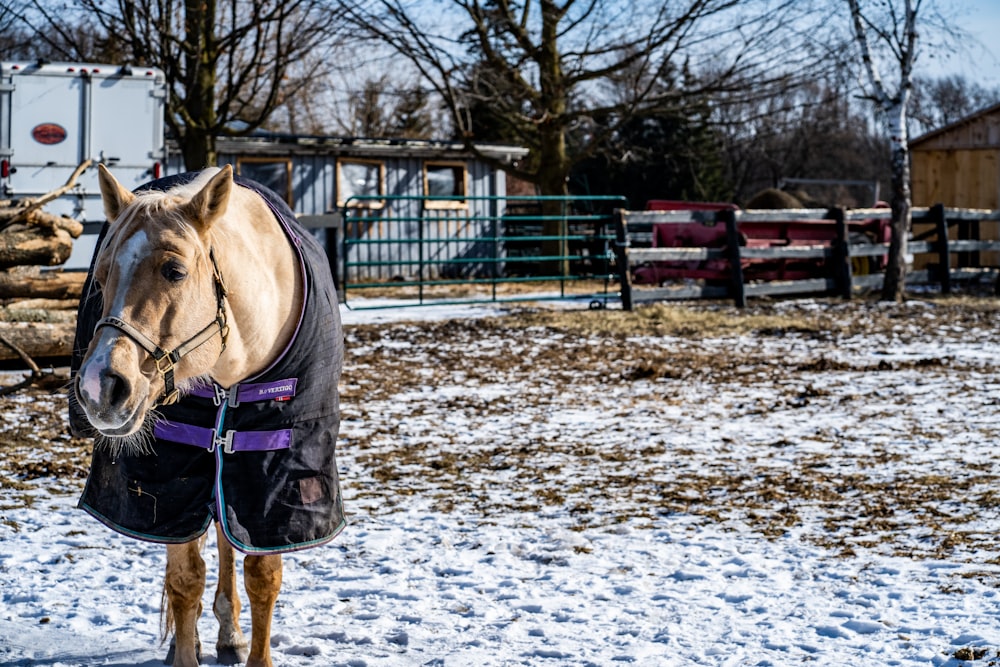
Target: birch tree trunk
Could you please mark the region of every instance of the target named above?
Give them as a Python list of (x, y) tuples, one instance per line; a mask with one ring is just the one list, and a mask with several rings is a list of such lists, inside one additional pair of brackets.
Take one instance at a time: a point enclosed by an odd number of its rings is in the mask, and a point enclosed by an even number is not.
[[(904, 297), (907, 268), (907, 242), (911, 224), (911, 198), (907, 124), (908, 105), (912, 88), (912, 70), (915, 57), (917, 8), (922, 0), (904, 0), (902, 14), (896, 11), (895, 0), (882, 3), (890, 9), (884, 20), (902, 19), (903, 26), (879, 24), (877, 19), (866, 16), (860, 7), (859, 0), (846, 0), (850, 11), (855, 40), (860, 49), (864, 71), (874, 100), (885, 115), (891, 154), (891, 204), (892, 216), (889, 254), (881, 298), (890, 301), (901, 301)], [(892, 55), (899, 72), (898, 88), (893, 92), (887, 89), (874, 58), (869, 32), (885, 43)]]
[(911, 226), (911, 212), (912, 204), (910, 182), (910, 165), (906, 124), (906, 112), (904, 103), (895, 103), (889, 113), (889, 124), (891, 159), (891, 197), (890, 204), (892, 212), (890, 245), (882, 293), (882, 300), (891, 301), (901, 301), (904, 297), (907, 271), (908, 237)]

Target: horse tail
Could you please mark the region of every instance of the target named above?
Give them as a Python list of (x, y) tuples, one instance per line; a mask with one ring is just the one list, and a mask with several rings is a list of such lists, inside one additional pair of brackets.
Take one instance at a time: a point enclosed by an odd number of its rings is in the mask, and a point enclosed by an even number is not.
[(160, 617), (160, 633), (161, 646), (173, 634), (174, 626), (174, 617), (172, 608), (166, 588), (165, 580), (161, 592)]

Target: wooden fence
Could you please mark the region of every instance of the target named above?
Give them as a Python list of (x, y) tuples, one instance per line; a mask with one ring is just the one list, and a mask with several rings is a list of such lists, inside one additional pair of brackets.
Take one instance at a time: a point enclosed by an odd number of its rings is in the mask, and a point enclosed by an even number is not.
[[(652, 301), (709, 298), (732, 298), (737, 306), (745, 307), (749, 296), (821, 293), (850, 298), (856, 289), (881, 289), (888, 237), (872, 238), (875, 234), (852, 231), (859, 229), (885, 229), (891, 216), (890, 209), (831, 209), (683, 211), (618, 211), (615, 250), (620, 276), (623, 307), (630, 311), (635, 304)], [(923, 256), (918, 268), (908, 270), (907, 283), (939, 283), (943, 293), (949, 293), (956, 280), (996, 278), (997, 265), (983, 267), (979, 253), (1000, 251), (1000, 240), (979, 240), (979, 222), (1000, 220), (1000, 211), (973, 209), (953, 209), (937, 206), (912, 209), (913, 224), (929, 230), (908, 240), (908, 256)], [(718, 226), (718, 242), (710, 246), (656, 247), (651, 241), (658, 225)], [(753, 242), (752, 231), (758, 224), (773, 227), (789, 224), (820, 223), (829, 238), (816, 241), (769, 238)], [(756, 279), (757, 267), (766, 264), (781, 266), (791, 262), (810, 267), (806, 277), (790, 280)], [(657, 267), (674, 267), (674, 275), (682, 278), (644, 287), (634, 280), (637, 271), (645, 266), (655, 276)], [(721, 266), (725, 269), (715, 274), (694, 269), (710, 265)], [(696, 278), (684, 279), (686, 266)]]

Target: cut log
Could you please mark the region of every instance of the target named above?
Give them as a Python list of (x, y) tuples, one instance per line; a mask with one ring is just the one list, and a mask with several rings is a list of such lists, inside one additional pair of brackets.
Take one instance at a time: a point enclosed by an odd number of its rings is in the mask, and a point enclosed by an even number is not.
[(61, 229), (57, 229), (50, 231), (39, 228), (27, 228), (16, 230), (8, 230), (0, 234), (0, 268), (31, 265), (54, 266), (64, 263), (69, 257), (72, 251), (73, 240), (69, 233)]
[(82, 223), (74, 219), (63, 216), (53, 214), (40, 210), (36, 210), (29, 215), (26, 221), (27, 224), (40, 226), (51, 229), (61, 229), (65, 231), (73, 238), (78, 238), (82, 235), (84, 228)]
[[(75, 324), (67, 323), (0, 322), (0, 339), (6, 340), (34, 359), (49, 358), (68, 358), (71, 354), (75, 331)], [(5, 343), (0, 342), (0, 360), (21, 359), (20, 353)]]
[(15, 302), (10, 305), (0, 307), (0, 321), (11, 322), (66, 323), (75, 323), (76, 319), (78, 302), (35, 299)]
[(48, 271), (43, 272), (35, 271), (29, 272), (11, 269), (7, 271), (0, 271), (0, 299), (25, 299), (32, 298), (55, 299), (67, 299), (78, 300), (81, 295), (86, 278), (86, 274), (82, 272)]
[(81, 222), (68, 217), (52, 214), (42, 210), (34, 210), (27, 215), (23, 221), (15, 223), (11, 221), (24, 213), (24, 206), (5, 207), (0, 204), (0, 231), (12, 231), (34, 227), (40, 227), (47, 230), (62, 229), (66, 231), (74, 238), (79, 238), (84, 228)]
[[(3, 302), (3, 308), (9, 313), (28, 311), (48, 312), (59, 313), (58, 317), (63, 318), (62, 313), (68, 312), (74, 315), (79, 305), (79, 299), (26, 298), (7, 301)], [(5, 319), (12, 321), (17, 317), (6, 317)], [(31, 320), (20, 320), (23, 321), (37, 321), (33, 319)]]
[[(20, 202), (16, 212), (0, 224), (0, 228), (20, 223), (51, 225), (51, 228), (56, 228), (55, 223), (62, 216), (53, 216), (40, 211), (43, 206), (61, 196), (74, 187), (79, 176), (91, 166), (92, 160), (88, 159), (81, 162), (64, 185), (36, 199), (28, 199)], [(44, 215), (38, 216), (38, 212)], [(73, 237), (79, 237), (79, 233)]]

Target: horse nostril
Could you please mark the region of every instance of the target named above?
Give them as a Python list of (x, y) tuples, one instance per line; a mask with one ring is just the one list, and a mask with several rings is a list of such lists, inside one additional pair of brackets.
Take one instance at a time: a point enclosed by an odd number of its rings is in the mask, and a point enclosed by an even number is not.
[(109, 371), (105, 373), (104, 382), (109, 405), (114, 406), (118, 406), (124, 403), (128, 398), (130, 391), (130, 385), (126, 379), (114, 372)]

